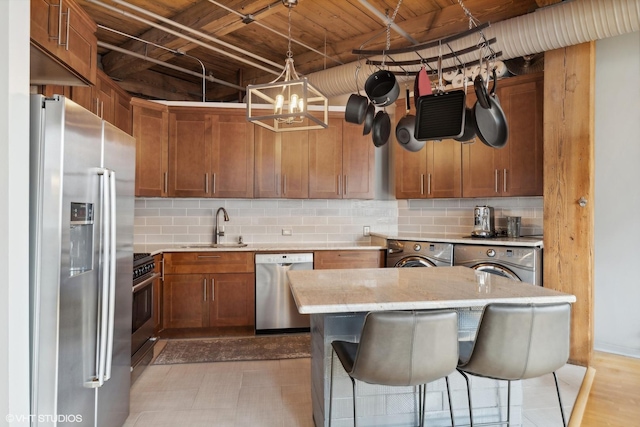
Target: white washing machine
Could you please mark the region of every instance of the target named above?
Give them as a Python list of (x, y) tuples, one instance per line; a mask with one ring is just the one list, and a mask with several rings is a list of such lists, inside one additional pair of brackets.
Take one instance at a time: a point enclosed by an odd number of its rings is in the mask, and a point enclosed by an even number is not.
[(459, 266), (464, 266), (520, 281), (542, 286), (542, 249), (537, 247), (521, 247), (493, 245), (476, 245), (456, 244), (454, 247), (454, 265)]
[(452, 266), (453, 258), (453, 244), (449, 243), (441, 243), (414, 241), (396, 240), (391, 239), (387, 241), (387, 259), (386, 266), (394, 268), (421, 267), (429, 267)]

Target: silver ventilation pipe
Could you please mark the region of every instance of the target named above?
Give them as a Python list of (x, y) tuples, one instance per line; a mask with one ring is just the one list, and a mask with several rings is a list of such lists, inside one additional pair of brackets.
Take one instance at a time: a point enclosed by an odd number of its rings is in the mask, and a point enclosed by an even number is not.
[[(509, 59), (633, 32), (640, 31), (640, 0), (577, 0), (565, 2), (539, 9), (532, 13), (496, 23), (483, 31), (487, 39), (495, 37), (497, 41), (492, 46), (495, 51), (502, 51), (501, 59)], [(326, 96), (335, 97), (355, 92), (356, 88), (356, 72), (358, 61), (309, 74), (309, 81)], [(451, 48), (456, 51), (476, 45), (479, 40), (478, 33), (450, 43)], [(358, 86), (362, 89), (367, 78), (375, 69), (365, 65), (362, 60), (363, 68), (358, 74)], [(420, 51), (420, 56), (424, 58), (436, 56), (450, 52), (443, 47), (441, 53), (437, 47)], [(398, 61), (419, 59), (415, 53), (394, 55), (393, 59)], [(459, 57), (464, 62), (470, 62), (479, 58), (478, 52)], [(443, 62), (443, 68), (458, 65), (453, 61)], [(400, 82), (408, 81), (409, 77), (397, 77)]]

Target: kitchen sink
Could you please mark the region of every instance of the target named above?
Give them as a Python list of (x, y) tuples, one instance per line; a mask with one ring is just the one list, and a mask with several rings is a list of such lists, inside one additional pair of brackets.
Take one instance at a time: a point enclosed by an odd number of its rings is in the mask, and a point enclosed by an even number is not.
[(192, 244), (181, 246), (183, 248), (238, 248), (245, 247), (248, 245), (245, 243), (219, 243), (215, 244)]

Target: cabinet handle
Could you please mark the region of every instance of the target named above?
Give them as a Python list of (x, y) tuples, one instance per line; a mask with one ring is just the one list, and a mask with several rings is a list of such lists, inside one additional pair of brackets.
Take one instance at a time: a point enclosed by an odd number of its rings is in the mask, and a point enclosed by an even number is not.
[(430, 195), (431, 195), (431, 180), (432, 176), (430, 172), (428, 175), (428, 181), (427, 194)]
[(222, 256), (216, 255), (198, 255), (197, 258), (219, 258)]
[(95, 113), (97, 115), (99, 115), (99, 98), (95, 98), (95, 102), (96, 106)]
[(346, 196), (348, 193), (348, 175), (345, 174), (344, 177), (344, 195)]
[(280, 195), (280, 183), (279, 174), (276, 174), (275, 177), (275, 189), (276, 195)]
[(507, 169), (503, 169), (503, 192), (506, 193), (507, 191)]
[(67, 17), (66, 37), (65, 44), (65, 50), (69, 51), (69, 43), (70, 23), (70, 8), (68, 8), (66, 13)]
[(283, 195), (286, 196), (287, 192), (287, 183), (286, 174), (283, 174)]
[(57, 38), (53, 38), (58, 41), (57, 42), (57, 46), (61, 45), (62, 25), (62, 14), (63, 16), (62, 9), (62, 0), (60, 0), (59, 4), (57, 5), (52, 4), (51, 6), (56, 7), (58, 7), (59, 10), (58, 15), (58, 31)]
[(421, 174), (420, 177), (420, 194), (423, 195), (424, 193), (424, 174)]
[(164, 193), (167, 193), (168, 191), (168, 173), (166, 172), (163, 173), (164, 181)]
[(208, 194), (209, 192), (209, 184), (208, 173), (205, 173), (205, 193)]
[(214, 172), (212, 175), (212, 194), (215, 194), (216, 192), (216, 175)]
[(337, 194), (340, 195), (341, 195), (342, 190), (342, 186), (341, 175), (337, 175), (337, 183), (338, 181), (337, 190)]
[(495, 193), (498, 193), (498, 169), (495, 169), (494, 180)]
[(207, 285), (207, 278), (203, 279), (203, 285), (204, 301), (207, 301), (207, 288), (206, 283)]
[(211, 281), (212, 286), (211, 295), (211, 301), (214, 301), (215, 299), (215, 279), (212, 278)]
[(104, 119), (104, 102), (102, 101), (100, 101), (100, 118)]

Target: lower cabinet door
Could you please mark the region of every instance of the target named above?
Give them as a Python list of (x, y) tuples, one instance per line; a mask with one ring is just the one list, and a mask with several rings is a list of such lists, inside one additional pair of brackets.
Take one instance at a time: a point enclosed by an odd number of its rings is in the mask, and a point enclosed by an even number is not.
[(209, 275), (210, 281), (210, 292), (213, 297), (209, 305), (209, 326), (213, 327), (222, 326), (253, 326), (255, 322), (255, 296), (254, 273), (226, 273), (224, 274), (213, 274)]
[(206, 327), (208, 324), (208, 309), (210, 296), (209, 293), (210, 286), (208, 274), (185, 274), (183, 275), (165, 275), (163, 290), (163, 326), (165, 329), (170, 328), (193, 328)]

